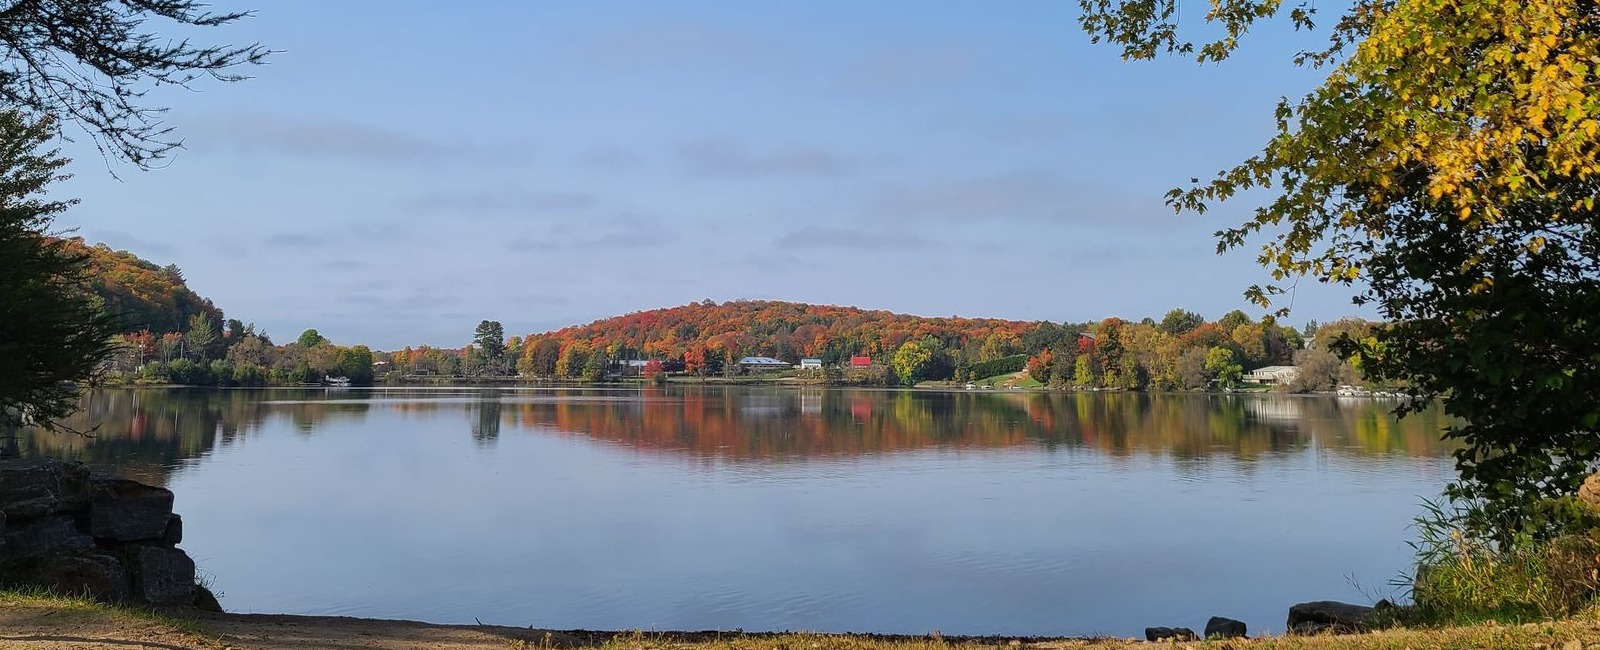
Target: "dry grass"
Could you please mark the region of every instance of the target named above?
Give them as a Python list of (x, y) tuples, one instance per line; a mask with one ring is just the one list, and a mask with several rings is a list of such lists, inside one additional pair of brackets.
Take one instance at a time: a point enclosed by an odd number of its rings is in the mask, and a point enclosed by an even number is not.
[[(888, 638), (857, 635), (780, 634), (674, 635), (670, 633), (573, 634), (553, 633), (542, 642), (501, 638), (451, 647), (489, 647), (525, 650), (587, 646), (603, 650), (975, 650), (983, 647), (998, 650), (1162, 650), (1168, 648), (1190, 650), (1439, 650), (1521, 648), (1536, 650), (1594, 650), (1600, 647), (1600, 618), (1584, 617), (1520, 625), (1486, 624), (1432, 629), (1397, 629), (1351, 636), (1282, 637), (1224, 641), (1146, 643), (1129, 639), (1023, 640), (992, 639), (966, 640), (936, 637)], [(314, 617), (279, 617), (258, 636), (219, 635), (226, 617), (190, 619), (146, 611), (107, 606), (90, 601), (38, 593), (0, 592), (0, 649), (138, 646), (159, 637), (167, 648), (215, 649), (226, 644), (235, 648), (350, 647), (419, 650), (442, 647), (438, 634), (463, 631), (461, 626), (435, 626), (393, 621), (339, 619), (344, 625), (361, 622), (360, 644), (306, 642), (317, 635), (302, 629), (328, 624)], [(29, 643), (27, 639), (73, 639), (65, 645)]]

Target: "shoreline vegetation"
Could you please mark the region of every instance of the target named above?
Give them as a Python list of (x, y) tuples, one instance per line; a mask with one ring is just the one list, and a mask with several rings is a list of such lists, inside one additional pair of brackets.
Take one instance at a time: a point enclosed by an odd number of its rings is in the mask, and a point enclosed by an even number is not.
[(0, 649), (158, 647), (176, 650), (331, 648), (441, 649), (445, 650), (591, 647), (612, 650), (935, 650), (953, 647), (1035, 648), (1041, 650), (1092, 648), (1107, 650), (1149, 647), (1202, 648), (1258, 648), (1262, 650), (1371, 650), (1445, 648), (1534, 648), (1561, 650), (1589, 648), (1600, 642), (1600, 622), (1592, 614), (1566, 619), (1516, 625), (1492, 623), (1431, 628), (1397, 628), (1343, 635), (1279, 636), (1188, 642), (1153, 642), (1110, 636), (1083, 638), (942, 635), (936, 631), (920, 635), (841, 633), (710, 631), (629, 631), (559, 630), (491, 625), (444, 625), (402, 620), (298, 615), (202, 613), (190, 610), (144, 610), (105, 605), (94, 601), (39, 592), (0, 592)]

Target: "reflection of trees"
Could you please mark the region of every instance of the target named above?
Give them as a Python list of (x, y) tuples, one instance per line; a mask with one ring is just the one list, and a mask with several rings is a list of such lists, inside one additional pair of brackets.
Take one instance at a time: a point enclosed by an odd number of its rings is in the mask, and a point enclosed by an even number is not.
[(295, 390), (263, 391), (148, 388), (144, 389), (92, 391), (81, 397), (81, 410), (64, 423), (75, 429), (92, 432), (90, 437), (40, 431), (24, 431), (22, 446), (24, 455), (53, 455), (79, 459), (96, 467), (150, 483), (164, 484), (171, 470), (187, 460), (202, 457), (219, 446), (240, 441), (257, 431), (269, 417), (280, 415), (288, 418), (300, 432), (310, 432), (332, 417), (363, 418), (370, 404), (352, 400), (324, 401), (328, 393), (321, 390)]
[(481, 401), (473, 402), (472, 409), (476, 412), (472, 427), (472, 437), (475, 443), (483, 447), (493, 447), (496, 443), (500, 434), (503, 407), (499, 399), (499, 391), (490, 391), (494, 393)]
[(677, 386), (636, 391), (556, 391), (464, 390), (447, 394), (398, 390), (385, 391), (140, 389), (91, 392), (84, 397), (84, 410), (67, 423), (77, 429), (97, 427), (93, 439), (31, 431), (22, 441), (24, 454), (65, 455), (158, 484), (179, 464), (250, 436), (275, 416), (305, 435), (337, 418), (363, 419), (379, 396), (381, 408), (399, 414), (460, 413), (467, 418), (474, 442), (493, 447), (504, 427), (576, 434), (645, 450), (669, 450), (703, 457), (742, 460), (830, 458), (933, 448), (1004, 448), (1087, 449), (1118, 457), (1152, 453), (1197, 460), (1215, 457), (1246, 459), (1315, 447), (1343, 455), (1399, 454), (1442, 457), (1449, 450), (1437, 437), (1447, 420), (1435, 409), (1397, 421), (1388, 414), (1393, 403), (1363, 399), (1344, 400), (1322, 397), (1176, 395), (1109, 393), (939, 392), (805, 389), (792, 391)]
[(834, 457), (940, 447), (998, 448), (1024, 445), (1095, 449), (1118, 456), (1152, 452), (1192, 458), (1225, 455), (1244, 459), (1316, 446), (1338, 453), (1359, 455), (1397, 453), (1439, 457), (1449, 450), (1437, 438), (1445, 420), (1434, 410), (1396, 422), (1383, 402), (1344, 403), (1327, 398), (1133, 394), (943, 393), (900, 391), (848, 391), (751, 393), (716, 388), (656, 389), (623, 401), (580, 399), (529, 400), (510, 405), (514, 426), (548, 428), (639, 448), (676, 450), (704, 456), (743, 459)]

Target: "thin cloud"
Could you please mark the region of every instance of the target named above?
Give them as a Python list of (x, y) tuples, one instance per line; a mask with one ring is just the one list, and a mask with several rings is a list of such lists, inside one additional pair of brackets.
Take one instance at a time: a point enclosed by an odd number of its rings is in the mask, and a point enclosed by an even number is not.
[(194, 139), (200, 148), (225, 147), (248, 153), (271, 153), (303, 157), (350, 159), (364, 161), (402, 162), (431, 162), (489, 157), (488, 153), (472, 146), (440, 141), (393, 129), (333, 119), (316, 119), (265, 113), (247, 113), (233, 115), (202, 123), (194, 128), (201, 136)]
[(1157, 198), (1143, 201), (1106, 188), (1063, 179), (1044, 171), (1026, 171), (911, 185), (892, 186), (884, 189), (869, 207), (871, 213), (894, 221), (939, 220), (958, 222), (1046, 222), (1108, 225), (1129, 220), (1156, 222), (1171, 215)]
[(640, 154), (630, 149), (612, 147), (592, 149), (578, 154), (575, 158), (575, 162), (581, 166), (593, 169), (612, 171), (634, 168), (642, 164), (643, 158)]
[(826, 177), (846, 174), (853, 167), (849, 160), (829, 152), (816, 149), (791, 149), (762, 152), (755, 152), (737, 143), (723, 139), (705, 139), (685, 143), (678, 148), (678, 157), (686, 172), (694, 176), (728, 178), (748, 178), (774, 176), (797, 177)]
[(913, 233), (897, 233), (821, 227), (807, 227), (786, 234), (774, 241), (775, 246), (786, 249), (841, 249), (863, 251), (908, 250), (928, 248), (930, 241)]
[(263, 245), (274, 248), (315, 248), (323, 246), (325, 242), (322, 239), (299, 233), (281, 233), (266, 237), (263, 241)]
[(595, 195), (584, 192), (562, 191), (531, 191), (515, 189), (441, 193), (423, 196), (407, 202), (407, 206), (415, 210), (429, 212), (448, 212), (469, 215), (524, 215), (532, 213), (563, 212), (575, 212), (587, 210), (595, 206), (599, 199)]
[(939, 45), (904, 45), (880, 48), (853, 62), (839, 76), (840, 85), (847, 89), (873, 94), (918, 92), (941, 89), (966, 83), (976, 77), (978, 62), (975, 53), (969, 48), (953, 44)]
[(778, 46), (769, 38), (761, 38), (741, 30), (733, 30), (692, 22), (665, 22), (635, 26), (591, 40), (585, 53), (590, 61), (608, 68), (631, 71), (636, 70), (685, 67), (693, 65), (746, 66), (759, 63), (772, 64), (785, 59), (782, 47)]

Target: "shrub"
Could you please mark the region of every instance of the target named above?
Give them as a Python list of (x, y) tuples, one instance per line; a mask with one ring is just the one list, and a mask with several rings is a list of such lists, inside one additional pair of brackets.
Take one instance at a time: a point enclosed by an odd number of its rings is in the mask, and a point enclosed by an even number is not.
[(1438, 625), (1473, 623), (1486, 620), (1525, 622), (1570, 616), (1592, 604), (1600, 587), (1600, 529), (1595, 528), (1597, 514), (1570, 497), (1545, 503), (1541, 511), (1560, 522), (1552, 524), (1563, 533), (1546, 539), (1528, 539), (1516, 544), (1501, 544), (1475, 531), (1484, 530), (1468, 520), (1483, 511), (1474, 504), (1428, 502), (1415, 524), (1420, 538), (1414, 544), (1418, 561), (1415, 575), (1408, 581), (1414, 603), (1405, 622)]

